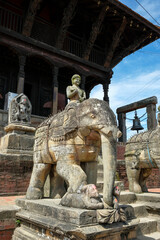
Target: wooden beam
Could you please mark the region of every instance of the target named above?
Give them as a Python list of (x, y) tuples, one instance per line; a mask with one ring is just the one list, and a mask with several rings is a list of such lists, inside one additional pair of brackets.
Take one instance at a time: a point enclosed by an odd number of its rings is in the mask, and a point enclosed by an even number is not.
[(134, 102), (132, 103), (121, 107), (116, 109), (117, 114), (122, 113), (126, 113), (139, 109), (146, 107), (153, 104), (154, 105), (156, 105), (158, 100), (157, 101), (157, 97), (155, 96), (150, 97), (145, 99), (139, 100), (141, 101)]
[(100, 32), (100, 30), (99, 30), (106, 15), (106, 10), (107, 12), (109, 8), (110, 7), (105, 4), (102, 8), (97, 19), (96, 20), (93, 24), (92, 26), (92, 30), (91, 30), (89, 39), (86, 45), (86, 47), (82, 56), (85, 60), (88, 60), (93, 46), (96, 40), (98, 35)]
[(146, 39), (150, 37), (149, 33), (148, 35), (142, 35), (137, 39), (130, 45), (127, 47), (123, 49), (119, 52), (117, 57), (113, 58), (113, 62), (112, 60), (110, 66), (112, 68), (117, 65), (121, 60), (122, 62), (122, 59), (132, 53), (137, 50), (138, 46), (139, 48), (140, 46)]
[(113, 39), (113, 40), (110, 47), (109, 48), (108, 55), (107, 53), (106, 59), (104, 65), (104, 67), (109, 67), (114, 54), (116, 48), (119, 44), (121, 37), (125, 29), (127, 22), (126, 18), (124, 15), (123, 20), (120, 27), (116, 33), (114, 34)]
[(22, 31), (22, 35), (29, 37), (31, 34), (32, 29), (36, 13), (40, 3), (41, 3), (42, 0), (30, 0), (29, 6), (27, 12), (24, 22)]
[(71, 21), (74, 15), (74, 11), (77, 4), (78, 0), (70, 0), (69, 4), (68, 5), (64, 10), (61, 26), (60, 26), (58, 35), (56, 43), (56, 47), (60, 49), (64, 48), (63, 47), (63, 45), (66, 35), (66, 33), (70, 24)]

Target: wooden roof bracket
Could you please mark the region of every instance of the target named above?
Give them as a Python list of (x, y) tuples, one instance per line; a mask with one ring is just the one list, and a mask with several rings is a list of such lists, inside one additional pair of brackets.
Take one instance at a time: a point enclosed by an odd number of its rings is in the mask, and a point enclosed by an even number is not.
[(122, 59), (130, 54), (136, 50), (146, 39), (150, 37), (149, 33), (148, 35), (143, 35), (136, 39), (133, 43), (134, 44), (132, 44), (124, 49), (121, 49), (123, 50), (119, 53), (119, 57), (118, 57), (114, 59), (113, 60), (111, 63), (110, 67), (112, 68), (119, 63)]
[(22, 35), (27, 36), (25, 37), (29, 37), (31, 34), (32, 29), (36, 13), (42, 0), (30, 0), (29, 6), (27, 12), (24, 22), (22, 31)]
[(109, 46), (109, 51), (108, 51), (104, 65), (104, 67), (110, 67), (111, 62), (116, 48), (119, 44), (121, 37), (124, 32), (127, 22), (126, 17), (124, 16), (121, 24), (119, 28), (115, 34), (114, 33), (113, 40), (110, 47)]
[(59, 48), (60, 49), (64, 48), (63, 47), (64, 42), (68, 28), (72, 19), (74, 15), (74, 11), (77, 4), (78, 0), (70, 0), (69, 4), (68, 5), (64, 10), (61, 26), (60, 25), (58, 36), (57, 38), (55, 47)]
[(90, 36), (86, 45), (86, 48), (85, 49), (82, 57), (86, 60), (88, 60), (93, 46), (95, 42), (100, 31), (99, 30), (101, 26), (106, 15), (107, 10), (108, 12), (109, 6), (108, 7), (106, 3), (102, 8), (97, 19), (96, 20), (92, 25), (92, 29), (90, 33)]

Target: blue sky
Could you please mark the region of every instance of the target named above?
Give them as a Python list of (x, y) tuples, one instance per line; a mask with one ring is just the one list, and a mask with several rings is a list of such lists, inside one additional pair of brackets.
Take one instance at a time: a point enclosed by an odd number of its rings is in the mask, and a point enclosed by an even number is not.
[[(113, 70), (114, 72), (109, 89), (110, 106), (116, 114), (117, 108), (131, 103), (137, 101), (153, 96), (157, 96), (158, 100), (157, 108), (160, 103), (160, 38), (158, 40), (136, 52), (128, 56), (121, 61)], [(143, 7), (160, 23), (160, 0), (138, 0)], [(153, 24), (158, 25), (142, 7), (138, 4), (136, 0), (119, 0), (124, 4), (144, 17), (153, 23)], [(103, 93), (102, 86), (98, 85), (92, 91), (90, 97), (93, 97), (101, 99), (103, 98)], [(132, 121), (128, 120), (127, 119), (126, 124), (128, 129), (127, 136), (129, 137), (135, 133), (135, 131), (130, 131), (129, 128), (132, 124)], [(146, 109), (142, 109), (137, 111), (138, 115), (140, 118), (146, 111)], [(142, 119), (141, 117), (143, 127), (146, 129), (146, 120), (147, 114)], [(132, 119), (134, 118), (134, 112), (127, 113), (127, 118)]]

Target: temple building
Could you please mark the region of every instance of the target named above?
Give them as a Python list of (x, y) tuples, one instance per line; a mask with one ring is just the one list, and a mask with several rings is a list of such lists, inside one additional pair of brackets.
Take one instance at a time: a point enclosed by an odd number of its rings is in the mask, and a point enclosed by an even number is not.
[(109, 102), (108, 91), (113, 71), (112, 70), (123, 58), (154, 41), (160, 37), (160, 28), (145, 19), (117, 0), (29, 0), (0, 0), (0, 109), (4, 110), (5, 96), (8, 92), (26, 94), (30, 100), (32, 105), (32, 114), (42, 116), (47, 116), (51, 113), (55, 113), (64, 108), (67, 102), (66, 95), (66, 87), (71, 84), (71, 78), (73, 74), (78, 73), (81, 77), (81, 88), (85, 90), (88, 99), (91, 90), (98, 84), (102, 84), (104, 92), (104, 100)]

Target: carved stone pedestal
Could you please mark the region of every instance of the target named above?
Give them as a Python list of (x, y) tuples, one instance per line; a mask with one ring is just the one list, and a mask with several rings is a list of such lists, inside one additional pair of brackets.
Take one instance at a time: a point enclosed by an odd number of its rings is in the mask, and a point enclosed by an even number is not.
[(60, 200), (58, 199), (55, 200), (51, 199), (33, 200), (19, 199), (16, 204), (21, 207), (21, 211), (17, 213), (17, 217), (20, 221), (20, 226), (15, 229), (14, 234), (12, 240), (35, 240), (40, 239), (59, 240), (61, 239), (66, 240), (73, 239), (71, 240), (83, 239), (94, 240), (98, 239), (109, 240), (121, 240), (125, 239), (127, 240), (136, 238), (136, 231), (137, 221), (136, 219), (128, 221), (127, 224), (119, 223), (115, 223), (111, 225), (105, 224), (101, 225), (97, 223), (96, 212), (95, 210), (91, 210), (71, 208), (65, 207), (59, 205)]
[(1, 153), (24, 154), (29, 154), (33, 155), (33, 151), (34, 139), (35, 128), (33, 127), (23, 125), (9, 124), (3, 129), (5, 130), (7, 134), (1, 138), (1, 144), (0, 149)]

